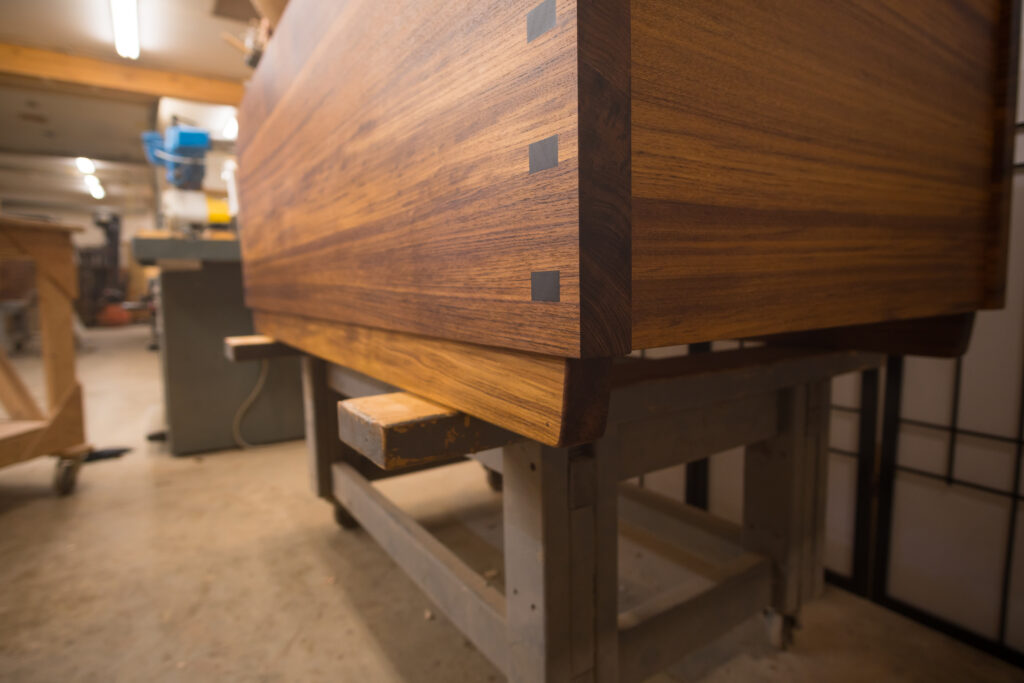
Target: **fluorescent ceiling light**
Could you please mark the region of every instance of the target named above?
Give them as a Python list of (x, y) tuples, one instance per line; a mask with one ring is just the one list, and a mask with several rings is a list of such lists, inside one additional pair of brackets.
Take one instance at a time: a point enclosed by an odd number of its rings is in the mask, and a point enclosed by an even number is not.
[(77, 169), (83, 174), (89, 175), (95, 173), (95, 164), (91, 159), (83, 157), (78, 157), (75, 161)]
[(222, 131), (223, 138), (227, 140), (236, 140), (238, 133), (238, 122), (236, 116), (231, 116), (229, 120), (226, 123)]
[(99, 179), (94, 175), (85, 175), (83, 179), (88, 190), (92, 197), (98, 200), (105, 198), (106, 193)]
[(137, 0), (110, 0), (113, 29), (116, 51), (121, 57), (129, 59), (137, 59), (140, 54), (138, 13)]

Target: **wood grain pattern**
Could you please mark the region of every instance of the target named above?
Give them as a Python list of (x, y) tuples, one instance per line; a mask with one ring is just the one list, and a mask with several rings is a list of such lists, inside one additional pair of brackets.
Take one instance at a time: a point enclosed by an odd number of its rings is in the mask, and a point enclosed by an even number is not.
[[(608, 34), (595, 19), (593, 31), (578, 34), (576, 2), (558, 1), (555, 27), (532, 41), (526, 41), (526, 16), (533, 4), (495, 0), (467, 4), (450, 0), (359, 0), (316, 10), (313, 0), (293, 0), (281, 24), (241, 110), (240, 183), (247, 303), (255, 308), (564, 356), (611, 355), (629, 351), (627, 69), (608, 57)], [(529, 173), (529, 145), (557, 134), (558, 166)], [(559, 271), (560, 290), (557, 302), (531, 299), (531, 272)], [(613, 143), (592, 146), (581, 159), (578, 139), (605, 139), (604, 129), (616, 131)], [(580, 104), (606, 112), (578, 127)], [(586, 10), (609, 24), (619, 17), (588, 2)], [(581, 243), (593, 244), (591, 256), (581, 265)], [(591, 280), (581, 288), (581, 273)]]
[(256, 330), (305, 352), (360, 372), (545, 444), (563, 446), (593, 441), (604, 432), (608, 403), (610, 363), (602, 359), (569, 359), (491, 348), (309, 318), (259, 311), (253, 315)]
[(339, 434), (342, 441), (384, 470), (402, 470), (414, 465), (458, 459), (470, 454), (505, 445), (521, 439), (518, 435), (446, 407), (405, 392), (397, 392), (349, 399), (339, 402), (337, 407)]
[(1004, 217), (992, 181), (1002, 182), (1004, 168), (992, 169), (1006, 143), (995, 114), (1006, 103), (1006, 92), (995, 93), (1006, 65), (996, 59), (1007, 27), (1000, 24), (1007, 0), (966, 0), (823, 3), (810, 0), (776, 0), (753, 4), (739, 0), (634, 0), (632, 7), (633, 342), (636, 348), (971, 311), (998, 302), (991, 296), (1002, 277), (989, 275), (1006, 253), (998, 245)]
[[(1005, 272), (1010, 106), (1016, 75), (1015, 34), (1020, 0), (862, 0), (850, 3), (774, 0), (752, 5), (742, 0), (557, 0), (554, 27), (527, 41), (527, 15), (538, 6), (533, 0), (397, 0), (336, 3), (292, 0), (243, 102), (239, 142), (242, 242), (248, 304), (260, 310), (563, 357), (608, 357), (639, 348), (968, 313), (1001, 304)], [(531, 173), (530, 146), (557, 136), (558, 165)], [(558, 291), (535, 293), (533, 274), (558, 272)]]

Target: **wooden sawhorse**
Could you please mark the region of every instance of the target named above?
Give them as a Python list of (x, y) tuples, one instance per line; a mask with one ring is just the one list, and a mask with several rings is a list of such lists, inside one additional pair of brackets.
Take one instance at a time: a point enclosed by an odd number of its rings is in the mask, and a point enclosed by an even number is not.
[[(881, 364), (881, 355), (764, 347), (654, 361), (626, 359), (614, 369), (607, 431), (599, 441), (570, 448), (551, 448), (315, 358), (303, 359), (308, 441), (315, 492), (333, 503), (342, 526), (361, 525), (511, 681), (642, 681), (769, 607), (782, 618), (785, 641), (803, 603), (821, 594), (830, 378)], [(503, 476), (504, 591), (470, 567), (370, 484), (371, 480), (450, 463), (471, 455)], [(743, 525), (736, 525), (622, 482), (665, 467), (698, 460), (736, 446), (746, 446)], [(669, 586), (628, 606), (619, 602), (620, 534), (673, 554), (696, 558), (710, 584), (701, 590)]]
[(59, 494), (66, 495), (74, 489), (80, 464), (92, 448), (85, 442), (82, 391), (75, 374), (74, 308), (73, 303), (78, 294), (78, 283), (71, 234), (80, 228), (0, 216), (0, 259), (33, 261), (35, 267), (40, 331), (47, 398), (47, 410), (40, 408), (7, 358), (6, 351), (0, 348), (0, 399), (10, 419), (0, 422), (0, 467), (51, 454), (58, 459), (53, 485)]

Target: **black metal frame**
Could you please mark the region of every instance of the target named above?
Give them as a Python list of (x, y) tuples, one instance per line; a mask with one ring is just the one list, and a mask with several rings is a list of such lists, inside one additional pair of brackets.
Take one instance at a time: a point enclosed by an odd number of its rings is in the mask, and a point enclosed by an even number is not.
[[(709, 459), (703, 459), (686, 464), (685, 493), (684, 500), (689, 505), (705, 510), (709, 507), (710, 496), (709, 492), (710, 464)], [(689, 344), (689, 354), (712, 352), (711, 342)]]
[[(1006, 642), (1010, 581), (1015, 552), (1016, 520), (1022, 495), (1020, 488), (1021, 469), (1024, 458), (1024, 377), (1020, 378), (1021, 403), (1016, 439), (958, 428), (962, 363), (956, 360), (951, 421), (949, 427), (901, 417), (904, 364), (903, 356), (889, 356), (887, 365), (880, 447), (875, 457), (873, 440), (877, 425), (871, 416), (877, 415), (877, 370), (873, 379), (862, 375), (860, 442), (857, 454), (831, 449), (835, 453), (858, 457), (858, 480), (854, 572), (852, 578), (828, 572), (830, 582), (866, 596), (882, 605), (1018, 666), (1024, 667), (1024, 653), (1008, 646)], [(896, 476), (901, 472), (943, 481), (949, 486), (964, 486), (1010, 499), (1010, 517), (1006, 541), (1000, 600), (1000, 625), (997, 639), (987, 638), (890, 595), (888, 589), (890, 551)], [(974, 436), (1016, 444), (1012, 485), (1005, 491), (954, 477), (956, 438), (960, 434)], [(898, 464), (899, 431), (903, 423), (948, 432), (950, 438), (945, 473), (940, 474)], [(871, 509), (873, 504), (877, 512), (872, 525)], [(877, 461), (878, 479), (874, 481), (873, 472)], [(837, 410), (850, 410), (841, 406), (832, 406)]]
[(857, 451), (849, 451), (829, 446), (829, 453), (857, 459), (855, 530), (852, 575), (848, 576), (829, 570), (825, 572), (828, 581), (849, 591), (865, 596), (869, 595), (872, 577), (871, 568), (871, 559), (873, 555), (873, 510), (876, 487), (875, 466), (877, 458), (877, 448), (875, 440), (878, 422), (879, 397), (878, 392), (879, 370), (873, 369), (861, 373), (860, 396), (860, 407), (856, 409), (832, 404), (833, 411), (856, 412), (859, 418)]

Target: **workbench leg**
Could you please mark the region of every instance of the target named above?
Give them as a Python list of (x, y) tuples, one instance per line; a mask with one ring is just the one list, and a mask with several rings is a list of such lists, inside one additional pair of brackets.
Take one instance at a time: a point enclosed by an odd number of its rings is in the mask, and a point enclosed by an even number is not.
[[(36, 280), (41, 344), (48, 403), (48, 413), (51, 417), (60, 407), (65, 398), (73, 389), (77, 383), (75, 371), (75, 355), (73, 294), (62, 288), (52, 273), (60, 264), (36, 261)], [(66, 248), (66, 253), (60, 260), (61, 264), (66, 260), (69, 267), (73, 260), (70, 244)], [(84, 429), (80, 428), (81, 438), (77, 441), (84, 441)]]
[(787, 621), (783, 642), (789, 641), (789, 630), (796, 621), (801, 604), (819, 595), (823, 590), (824, 507), (826, 494), (829, 382), (824, 381), (780, 391), (779, 432), (777, 437), (746, 447), (743, 544), (748, 549), (765, 554), (773, 560), (775, 575), (772, 606)]
[(504, 495), (504, 539), (507, 607), (508, 679), (512, 682), (584, 682), (609, 683), (618, 681), (617, 584), (617, 488), (615, 463), (611, 457), (597, 457), (592, 446), (558, 450), (527, 441), (503, 449)]
[(301, 361), (303, 400), (305, 427), (305, 436), (313, 491), (318, 497), (333, 501), (331, 465), (341, 457), (341, 449), (343, 445), (338, 435), (336, 404), (340, 398), (327, 386), (326, 375), (327, 364), (321, 359), (305, 355)]
[(313, 491), (319, 497), (329, 501), (335, 506), (335, 520), (346, 529), (356, 527), (356, 522), (334, 497), (331, 467), (336, 462), (346, 462), (368, 479), (376, 478), (383, 472), (341, 441), (338, 427), (337, 404), (343, 397), (329, 387), (327, 379), (328, 363), (316, 357), (304, 356), (301, 362), (306, 444)]

